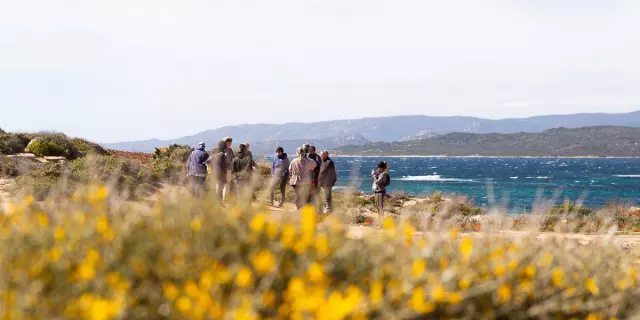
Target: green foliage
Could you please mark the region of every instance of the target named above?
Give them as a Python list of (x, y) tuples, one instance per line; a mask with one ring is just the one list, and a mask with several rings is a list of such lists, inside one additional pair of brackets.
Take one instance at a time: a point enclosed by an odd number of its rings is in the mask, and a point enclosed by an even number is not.
[(571, 214), (583, 217), (592, 215), (595, 211), (591, 208), (578, 205), (570, 201), (565, 201), (563, 205), (557, 206), (551, 209), (550, 214), (554, 215), (561, 214)]
[(70, 140), (75, 149), (81, 152), (85, 155), (91, 154), (106, 155), (110, 153), (100, 145), (96, 143), (88, 141), (84, 139), (80, 138), (74, 138)]
[(186, 162), (190, 154), (194, 150), (190, 146), (184, 145), (173, 144), (166, 148), (156, 148), (153, 154), (152, 170), (154, 176), (160, 179), (165, 179), (171, 182), (177, 182), (186, 175)]
[(62, 156), (68, 158), (77, 158), (77, 151), (74, 146), (66, 135), (59, 133), (46, 133), (44, 134), (39, 134), (36, 138), (32, 139), (27, 147), (27, 151), (34, 154), (39, 157), (52, 156)]
[(89, 156), (71, 161), (66, 169), (61, 163), (49, 163), (18, 178), (16, 182), (17, 190), (23, 190), (32, 191), (35, 198), (41, 200), (51, 192), (55, 191), (67, 194), (75, 190), (77, 185), (98, 182), (112, 186), (126, 198), (133, 199), (144, 195), (151, 191), (155, 180), (149, 169), (134, 161), (113, 156)]
[(20, 153), (24, 152), (26, 147), (31, 139), (28, 135), (20, 133), (10, 133), (0, 132), (0, 154), (8, 155)]

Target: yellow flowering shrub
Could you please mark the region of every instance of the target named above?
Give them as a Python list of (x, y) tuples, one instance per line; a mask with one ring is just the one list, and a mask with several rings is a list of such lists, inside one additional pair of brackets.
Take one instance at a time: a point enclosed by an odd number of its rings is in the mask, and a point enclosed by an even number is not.
[(195, 200), (187, 196), (161, 196), (152, 204), (122, 202), (103, 187), (89, 187), (71, 196), (36, 202), (30, 197), (11, 205), (0, 216), (0, 312), (5, 319), (283, 319), (416, 319), (420, 318), (511, 319), (564, 318), (592, 319), (627, 318), (637, 314), (640, 294), (636, 269), (628, 257), (613, 246), (602, 244), (586, 247), (575, 244), (524, 238), (516, 240), (487, 235), (460, 233), (456, 230), (417, 235), (407, 222), (385, 219), (380, 231), (358, 240), (348, 237), (348, 227), (333, 216), (322, 218), (310, 206), (299, 213), (266, 213), (250, 205), (230, 204), (223, 207), (212, 198)]

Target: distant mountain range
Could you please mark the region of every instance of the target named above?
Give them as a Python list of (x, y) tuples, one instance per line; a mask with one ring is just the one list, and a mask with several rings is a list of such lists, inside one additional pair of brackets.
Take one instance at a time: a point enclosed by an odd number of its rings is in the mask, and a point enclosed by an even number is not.
[(488, 134), (466, 133), (451, 133), (431, 138), (401, 142), (383, 142), (373, 143), (357, 146), (343, 146), (331, 151), (335, 155), (387, 156), (418, 155), (477, 156), (557, 156), (636, 157), (640, 157), (640, 128), (605, 126), (595, 126), (570, 129), (566, 128), (549, 129), (539, 133), (514, 133), (508, 134), (492, 133)]
[(157, 139), (138, 141), (110, 143), (103, 144), (106, 148), (130, 151), (149, 152), (155, 148), (175, 143), (193, 145), (202, 140), (212, 148), (217, 141), (227, 136), (233, 137), (236, 145), (242, 142), (250, 142), (255, 154), (273, 153), (273, 147), (279, 144), (289, 146), (286, 151), (293, 152), (291, 148), (301, 141), (307, 141), (318, 144), (318, 149), (327, 148), (334, 148), (347, 145), (357, 145), (378, 141), (384, 142), (417, 140), (455, 132), (470, 133), (508, 133), (525, 132), (534, 133), (557, 127), (574, 128), (589, 126), (613, 126), (640, 127), (640, 111), (615, 114), (598, 113), (565, 115), (553, 115), (496, 120), (461, 116), (445, 117), (423, 116), (401, 116), (328, 121), (311, 123), (261, 124), (230, 126), (205, 131), (192, 135), (174, 139), (164, 140)]

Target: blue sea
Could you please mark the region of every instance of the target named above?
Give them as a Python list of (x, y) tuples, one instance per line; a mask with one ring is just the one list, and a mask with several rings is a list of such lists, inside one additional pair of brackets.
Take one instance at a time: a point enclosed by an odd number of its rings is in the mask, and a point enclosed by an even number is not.
[(339, 179), (338, 188), (354, 185), (362, 192), (371, 192), (371, 182), (370, 173), (378, 161), (385, 160), (390, 164), (390, 173), (392, 182), (388, 192), (400, 192), (423, 196), (429, 195), (436, 191), (440, 191), (446, 195), (466, 195), (478, 206), (502, 205), (512, 210), (531, 209), (536, 203), (537, 195), (560, 204), (566, 199), (574, 201), (582, 200), (584, 205), (598, 207), (610, 201), (626, 201), (632, 203), (640, 203), (640, 159), (612, 159), (598, 158), (594, 159), (558, 158), (460, 158), (408, 157), (406, 158), (333, 158), (338, 170)]

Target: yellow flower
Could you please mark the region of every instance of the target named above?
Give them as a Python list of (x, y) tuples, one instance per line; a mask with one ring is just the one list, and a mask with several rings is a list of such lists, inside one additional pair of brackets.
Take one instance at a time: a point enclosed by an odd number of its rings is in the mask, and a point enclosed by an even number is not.
[(103, 233), (103, 239), (106, 241), (111, 241), (115, 238), (115, 234), (112, 230), (108, 230)]
[(300, 278), (298, 277), (294, 277), (289, 280), (289, 281), (287, 289), (288, 289), (290, 295), (294, 296), (294, 297), (303, 293), (304, 293), (305, 287), (304, 281)]
[(91, 280), (95, 278), (96, 272), (93, 266), (89, 264), (85, 263), (84, 263), (82, 264), (81, 264), (77, 271), (77, 277), (81, 280)]
[(320, 258), (324, 258), (328, 256), (330, 250), (329, 246), (329, 242), (326, 234), (322, 233), (316, 239), (315, 245), (316, 251), (318, 255)]
[(273, 270), (274, 264), (274, 258), (272, 253), (268, 250), (261, 250), (252, 258), (252, 263), (256, 271), (260, 274), (264, 274), (269, 272)]
[(371, 287), (370, 296), (371, 301), (373, 304), (377, 304), (381, 302), (383, 298), (383, 284), (379, 281), (375, 281)]
[(200, 291), (197, 284), (192, 280), (188, 280), (185, 284), (184, 286), (184, 290), (186, 294), (190, 297), (195, 298), (199, 296), (200, 295)]
[(266, 220), (265, 214), (261, 213), (259, 213), (253, 217), (250, 223), (250, 227), (253, 232), (257, 233), (261, 232), (264, 228), (264, 227)]
[(242, 267), (236, 276), (236, 284), (240, 287), (245, 288), (252, 284), (253, 281), (252, 277), (252, 273), (250, 269), (246, 267)]
[(449, 265), (449, 261), (448, 257), (444, 256), (443, 255), (440, 259), (440, 269), (443, 270), (447, 269)]
[(515, 270), (518, 266), (518, 261), (515, 259), (511, 259), (507, 266), (510, 272), (511, 271)]
[(414, 227), (408, 222), (405, 222), (403, 225), (403, 230), (404, 236), (407, 238), (412, 238), (416, 231)]
[(106, 199), (109, 193), (107, 188), (105, 186), (101, 186), (97, 191), (95, 196), (96, 196), (97, 199), (100, 200)]
[(390, 230), (394, 228), (394, 222), (392, 218), (388, 217), (385, 217), (383, 221), (383, 229), (386, 230)]
[(510, 286), (506, 284), (503, 284), (498, 290), (498, 297), (501, 303), (507, 303), (511, 299), (512, 291)]
[(267, 307), (271, 307), (274, 305), (276, 297), (275, 293), (271, 290), (268, 290), (264, 292), (262, 296), (262, 301), (263, 305)]
[(412, 265), (412, 274), (414, 278), (417, 278), (423, 275), (425, 271), (426, 267), (425, 262), (423, 259), (414, 260), (414, 261)]
[(270, 240), (274, 240), (278, 235), (279, 231), (279, 227), (277, 224), (273, 223), (267, 223), (266, 226), (266, 232), (269, 239)]
[(308, 240), (312, 239), (315, 232), (316, 226), (316, 211), (313, 206), (307, 205), (301, 211), (302, 222), (301, 223), (302, 234), (303, 240)]
[(64, 240), (65, 238), (65, 233), (64, 229), (60, 227), (56, 227), (54, 231), (54, 239), (58, 241)]
[(555, 287), (559, 288), (563, 286), (564, 282), (564, 274), (562, 270), (558, 267), (557, 267), (553, 269), (552, 274), (552, 282)]
[(462, 300), (463, 299), (461, 294), (456, 292), (452, 292), (454, 293), (448, 293), (446, 299), (448, 302), (454, 305), (459, 304)]
[(442, 285), (438, 284), (434, 286), (431, 291), (431, 296), (433, 300), (440, 302), (444, 300), (446, 293)]
[(459, 285), (460, 289), (462, 289), (464, 290), (470, 287), (471, 283), (471, 280), (467, 277), (463, 277), (465, 278), (460, 279), (458, 283), (458, 287)]
[(100, 216), (96, 224), (96, 229), (99, 233), (103, 233), (109, 229), (109, 221), (107, 217), (105, 216)]
[(590, 313), (586, 318), (586, 320), (598, 320), (598, 316), (596, 314)]
[(598, 295), (599, 293), (599, 288), (593, 278), (588, 278), (585, 282), (585, 286), (589, 291), (593, 295)]
[(116, 286), (120, 280), (120, 275), (116, 272), (110, 272), (106, 275), (105, 279), (107, 284), (112, 288)]
[(316, 262), (313, 262), (309, 267), (307, 273), (310, 281), (317, 283), (320, 282), (324, 279), (324, 270), (323, 266)]
[(467, 238), (463, 239), (460, 245), (460, 252), (464, 258), (466, 258), (470, 257), (472, 250), (473, 246), (472, 239), (469, 237), (465, 237)]
[(114, 313), (109, 311), (110, 307), (109, 309), (110, 305), (109, 302), (101, 299), (95, 301), (91, 304), (90, 311), (90, 318), (94, 320), (105, 320), (110, 318), (110, 314)]
[(500, 262), (496, 267), (494, 271), (496, 277), (502, 277), (505, 273), (505, 268)]
[(87, 251), (86, 261), (91, 264), (93, 264), (97, 263), (100, 259), (100, 254), (97, 250), (93, 249), (91, 249)]
[(176, 306), (179, 311), (183, 313), (188, 313), (192, 308), (192, 303), (190, 299), (186, 297), (182, 296), (176, 302)]
[(49, 225), (49, 217), (43, 213), (41, 213), (37, 215), (37, 219), (40, 226), (43, 227), (48, 227)]
[(170, 282), (165, 282), (163, 286), (163, 291), (166, 298), (170, 300), (175, 300), (177, 297), (179, 293), (179, 290)]
[(25, 205), (29, 205), (34, 201), (34, 197), (32, 195), (28, 195), (24, 197), (24, 203)]
[(215, 262), (212, 269), (213, 271), (214, 277), (214, 281), (218, 283), (223, 283), (221, 284), (228, 283), (232, 278), (232, 276), (229, 270), (223, 264), (219, 262)]
[(536, 274), (536, 268), (534, 266), (530, 265), (528, 265), (525, 269), (525, 275), (529, 278), (534, 278)]
[(51, 261), (55, 262), (58, 261), (62, 254), (62, 250), (58, 247), (55, 247), (50, 250), (48, 255)]
[(420, 287), (413, 289), (411, 298), (409, 303), (412, 309), (416, 312), (420, 314), (427, 314), (433, 312), (437, 306), (432, 302), (425, 302), (425, 298), (424, 289)]
[(202, 226), (202, 223), (200, 219), (199, 218), (195, 218), (191, 221), (190, 226), (190, 227), (192, 230), (197, 232), (197, 231), (201, 230)]
[(214, 278), (215, 278), (212, 272), (208, 271), (203, 271), (200, 275), (200, 282), (199, 280), (200, 285), (203, 289), (207, 290), (213, 286), (214, 282)]
[(296, 235), (296, 231), (294, 227), (290, 225), (285, 225), (283, 228), (281, 239), (281, 244), (283, 248), (291, 248), (294, 246), (295, 242)]

